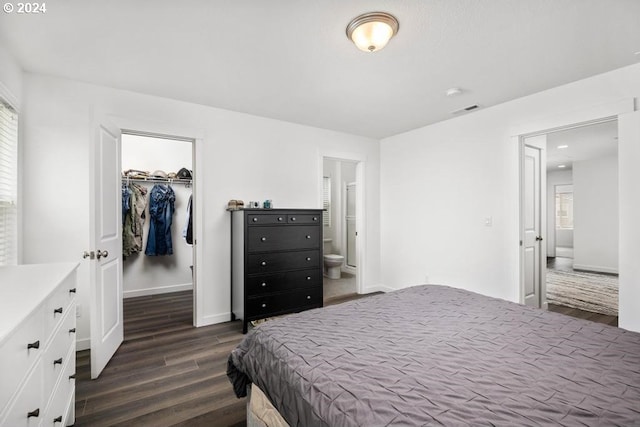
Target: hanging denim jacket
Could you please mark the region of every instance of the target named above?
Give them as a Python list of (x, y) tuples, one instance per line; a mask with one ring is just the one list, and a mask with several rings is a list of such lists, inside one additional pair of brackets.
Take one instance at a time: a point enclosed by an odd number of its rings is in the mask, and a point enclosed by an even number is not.
[(175, 207), (175, 193), (171, 187), (160, 184), (155, 184), (151, 190), (149, 198), (149, 203), (150, 225), (145, 254), (149, 256), (164, 255), (169, 255), (173, 254), (171, 231), (172, 219)]

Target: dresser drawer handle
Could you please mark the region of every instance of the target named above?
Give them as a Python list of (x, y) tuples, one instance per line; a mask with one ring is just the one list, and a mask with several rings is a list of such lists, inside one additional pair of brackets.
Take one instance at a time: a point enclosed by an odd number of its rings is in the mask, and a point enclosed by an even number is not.
[(53, 361), (53, 363), (54, 367), (56, 364), (60, 364), (61, 365), (63, 360), (64, 359), (60, 358)]
[(264, 242), (268, 239), (265, 237), (261, 237), (260, 241), (261, 240), (263, 242)]
[(252, 220), (253, 222), (257, 222), (258, 220), (258, 218), (257, 217), (253, 217)]
[(306, 239), (311, 239), (311, 236), (310, 235), (306, 235)]
[(306, 298), (308, 299), (306, 300), (309, 300), (311, 299), (311, 296), (309, 295), (308, 294)]
[(39, 349), (40, 345), (40, 344), (39, 340), (36, 341), (32, 343), (29, 343), (27, 347), (29, 351), (29, 349)]
[(311, 280), (311, 276), (307, 276), (306, 279), (307, 281)]
[(281, 221), (279, 222), (283, 221), (283, 217), (278, 217), (278, 221)]
[(311, 261), (311, 257), (306, 257), (306, 261)]
[(318, 221), (318, 217), (313, 217), (313, 221)]
[(296, 219), (297, 218), (293, 217), (292, 216), (291, 221), (296, 221)]
[(266, 261), (262, 261), (261, 264), (261, 266), (266, 266), (267, 264), (267, 262)]
[(38, 408), (33, 411), (29, 412), (28, 411), (27, 418), (35, 417), (39, 417), (39, 408)]
[(70, 330), (69, 328), (69, 333), (74, 333), (76, 332), (76, 328), (71, 328)]
[(61, 314), (62, 314), (63, 310), (63, 309), (64, 308), (60, 307), (56, 309), (54, 309), (54, 316), (56, 313)]
[(57, 416), (59, 417), (54, 418), (53, 422), (54, 424), (57, 423), (61, 423), (62, 421), (62, 416)]
[(266, 287), (267, 286), (266, 282), (262, 282), (261, 285), (262, 287)]
[(71, 288), (70, 290), (69, 288), (69, 293), (74, 293), (75, 295), (76, 291), (76, 288)]
[(76, 379), (76, 375), (75, 373), (69, 376), (69, 380), (74, 380)]
[(266, 308), (267, 304), (266, 306), (266, 303), (264, 303), (260, 306), (263, 308)]

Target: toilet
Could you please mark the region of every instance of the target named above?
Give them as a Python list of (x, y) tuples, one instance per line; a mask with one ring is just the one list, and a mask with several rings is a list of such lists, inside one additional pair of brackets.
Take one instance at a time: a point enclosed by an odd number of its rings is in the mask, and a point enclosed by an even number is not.
[(341, 267), (344, 261), (344, 257), (342, 255), (332, 254), (330, 253), (332, 249), (332, 239), (328, 238), (323, 241), (324, 256), (323, 254), (325, 272), (326, 270), (326, 276), (331, 279), (337, 279), (341, 278)]

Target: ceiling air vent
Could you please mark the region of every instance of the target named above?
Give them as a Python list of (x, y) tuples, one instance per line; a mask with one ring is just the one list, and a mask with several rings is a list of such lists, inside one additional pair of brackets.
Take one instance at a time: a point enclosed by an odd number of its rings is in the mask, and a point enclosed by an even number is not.
[(451, 114), (457, 114), (472, 111), (479, 108), (479, 105), (475, 104), (456, 110), (452, 111)]

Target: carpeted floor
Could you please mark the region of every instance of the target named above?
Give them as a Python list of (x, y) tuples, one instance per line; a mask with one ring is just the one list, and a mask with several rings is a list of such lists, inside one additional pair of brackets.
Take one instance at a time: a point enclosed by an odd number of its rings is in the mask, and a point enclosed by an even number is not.
[(547, 270), (547, 301), (552, 304), (556, 304), (593, 312), (617, 316), (618, 312), (618, 276), (574, 271)]

